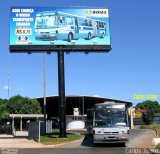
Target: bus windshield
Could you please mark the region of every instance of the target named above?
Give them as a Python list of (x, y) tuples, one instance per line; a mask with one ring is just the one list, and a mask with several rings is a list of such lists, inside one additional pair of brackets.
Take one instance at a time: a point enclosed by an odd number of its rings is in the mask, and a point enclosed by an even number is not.
[(55, 16), (56, 15), (45, 15), (41, 16), (37, 16), (35, 22), (35, 28), (52, 28), (56, 27)]
[(94, 119), (93, 123), (94, 127), (112, 127), (127, 126), (127, 119), (125, 110), (121, 109), (116, 109), (110, 108), (112, 109), (107, 108), (109, 109), (96, 109), (94, 112)]

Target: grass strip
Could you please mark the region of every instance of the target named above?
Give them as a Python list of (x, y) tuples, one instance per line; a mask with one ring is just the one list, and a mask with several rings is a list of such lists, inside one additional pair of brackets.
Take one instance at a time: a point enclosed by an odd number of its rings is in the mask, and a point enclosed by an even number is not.
[(70, 142), (78, 140), (83, 139), (84, 136), (79, 134), (67, 133), (67, 138), (59, 138), (59, 134), (58, 132), (54, 132), (54, 133), (47, 134), (43, 136), (42, 135), (40, 141), (42, 144), (49, 145), (53, 145), (60, 144), (68, 142)]

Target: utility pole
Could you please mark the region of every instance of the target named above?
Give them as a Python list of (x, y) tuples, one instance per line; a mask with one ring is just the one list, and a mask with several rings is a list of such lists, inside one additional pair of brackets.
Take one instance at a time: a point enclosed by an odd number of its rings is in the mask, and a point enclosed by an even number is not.
[(8, 94), (8, 99), (9, 101), (10, 93), (10, 65), (8, 61), (8, 88), (7, 86)]
[(43, 57), (43, 73), (44, 85), (44, 89), (43, 87), (44, 93), (44, 118), (45, 130), (45, 134), (46, 132), (46, 119), (47, 121), (46, 112), (46, 53), (44, 50)]

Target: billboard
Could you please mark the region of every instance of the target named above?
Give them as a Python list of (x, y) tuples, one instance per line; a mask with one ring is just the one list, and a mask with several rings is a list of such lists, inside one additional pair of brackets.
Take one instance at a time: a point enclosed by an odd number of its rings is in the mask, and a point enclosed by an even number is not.
[(37, 51), (56, 51), (60, 50), (73, 51), (107, 51), (107, 52), (111, 50), (110, 34), (109, 25), (109, 13), (108, 9), (97, 9), (66, 8), (37, 7), (12, 7), (10, 10), (10, 52)]

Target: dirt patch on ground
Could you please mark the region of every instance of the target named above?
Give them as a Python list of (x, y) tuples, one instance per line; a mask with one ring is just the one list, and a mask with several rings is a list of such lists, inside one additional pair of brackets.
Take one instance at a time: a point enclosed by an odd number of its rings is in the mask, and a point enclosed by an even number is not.
[(132, 129), (131, 131), (130, 129), (129, 142), (125, 144), (127, 145), (125, 146), (132, 148), (153, 148), (154, 146), (152, 144), (152, 139), (156, 137), (157, 135), (155, 130), (149, 129)]

